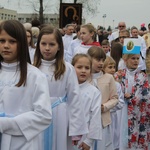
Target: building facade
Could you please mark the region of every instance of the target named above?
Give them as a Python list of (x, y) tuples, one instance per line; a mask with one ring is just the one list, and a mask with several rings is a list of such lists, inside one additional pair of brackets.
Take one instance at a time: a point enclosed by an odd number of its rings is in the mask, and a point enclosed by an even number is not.
[[(38, 18), (38, 14), (24, 13), (16, 13), (18, 12), (13, 10), (2, 8), (4, 7), (0, 7), (0, 21), (7, 20), (17, 20), (21, 22), (21, 23), (30, 22), (34, 19), (37, 18)], [(47, 23), (48, 23), (54, 26), (58, 27), (59, 25), (59, 15), (57, 14), (44, 14), (44, 22)]]
[(0, 7), (0, 18), (1, 22), (3, 20), (11, 20), (14, 19), (12, 20), (17, 19), (17, 11), (13, 10), (6, 9), (2, 7)]
[[(28, 13), (17, 13), (17, 11), (3, 8), (4, 7), (0, 7), (0, 21), (7, 20), (17, 20), (21, 22), (22, 23), (30, 22), (36, 18), (39, 18), (39, 15), (35, 13), (36, 14), (32, 13), (34, 14)], [(59, 28), (59, 14), (44, 14), (44, 23), (47, 23)], [(85, 19), (82, 19), (82, 23), (84, 24), (85, 23)]]

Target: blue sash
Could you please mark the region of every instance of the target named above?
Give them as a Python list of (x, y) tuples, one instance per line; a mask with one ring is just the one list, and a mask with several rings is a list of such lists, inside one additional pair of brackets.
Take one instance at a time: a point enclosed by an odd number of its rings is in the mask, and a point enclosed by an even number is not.
[(0, 112), (0, 117), (5, 117), (5, 113), (4, 112)]
[(95, 140), (94, 146), (94, 150), (97, 150), (97, 140)]
[(13, 117), (13, 115), (9, 115), (4, 113), (5, 112), (0, 112), (0, 117), (9, 117), (9, 118)]
[[(52, 150), (52, 144), (53, 140), (52, 142), (53, 134), (53, 120), (51, 124), (44, 132), (44, 150)], [(60, 97), (57, 101), (53, 103), (51, 107), (53, 108), (51, 109), (53, 109), (62, 103), (66, 102), (67, 98), (67, 96), (63, 96), (65, 97)]]

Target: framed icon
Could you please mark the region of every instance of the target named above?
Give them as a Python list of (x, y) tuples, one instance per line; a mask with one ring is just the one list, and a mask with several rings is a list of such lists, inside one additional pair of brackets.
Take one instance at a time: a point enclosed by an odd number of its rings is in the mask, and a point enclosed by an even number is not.
[(80, 25), (81, 23), (82, 25), (82, 4), (68, 3), (60, 3), (60, 12), (59, 27), (62, 28), (66, 26), (66, 25), (72, 23), (76, 23)]

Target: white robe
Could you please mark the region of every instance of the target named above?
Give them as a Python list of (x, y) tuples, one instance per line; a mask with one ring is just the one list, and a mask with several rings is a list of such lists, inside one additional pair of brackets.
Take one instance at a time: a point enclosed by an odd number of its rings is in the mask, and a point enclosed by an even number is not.
[(67, 57), (66, 54), (67, 56), (67, 50), (70, 44), (73, 39), (74, 35), (72, 34), (73, 35), (69, 35), (65, 34), (62, 38), (64, 47), (64, 57), (66, 61)]
[(40, 133), (48, 127), (51, 121), (52, 116), (51, 111), (50, 95), (49, 94), (47, 79), (43, 73), (42, 73), (36, 68), (28, 64), (27, 77), (26, 85), (19, 87), (14, 86), (18, 83), (20, 76), (20, 71), (16, 68), (19, 67), (17, 63), (7, 64), (2, 62), (2, 67), (0, 71), (0, 112), (4, 112), (6, 115), (6, 117), (0, 117), (0, 132), (2, 133), (1, 150), (41, 150), (41, 144)]
[[(93, 46), (91, 45), (86, 45), (80, 44), (79, 46), (75, 47), (74, 51), (73, 52), (69, 54), (69, 59), (66, 59), (70, 61), (68, 62), (71, 62), (73, 58), (76, 54), (81, 54), (79, 53), (87, 54), (89, 48)], [(67, 55), (67, 57), (68, 57), (68, 56)]]
[(122, 91), (122, 89), (120, 83), (116, 82), (117, 92), (119, 101), (117, 105), (112, 109), (110, 110), (111, 114), (111, 118), (112, 122), (111, 124), (112, 136), (114, 149), (120, 148), (119, 147), (120, 131), (121, 122), (122, 112), (122, 108), (123, 108), (125, 104), (124, 99), (124, 95)]
[(119, 30), (114, 31), (110, 36), (109, 39), (109, 43), (111, 43), (111, 42), (119, 37)]
[[(42, 60), (42, 63), (39, 69), (47, 75), (49, 82), (50, 90), (50, 94), (54, 99), (52, 100), (56, 100), (56, 98), (67, 96), (67, 102), (62, 103), (53, 109), (53, 137), (52, 150), (68, 150), (72, 149), (71, 138), (70, 136), (82, 135), (87, 133), (88, 131), (84, 116), (83, 109), (81, 106), (81, 102), (79, 98), (79, 87), (77, 79), (76, 73), (73, 66), (70, 64), (66, 62), (65, 64), (66, 66), (66, 70), (64, 74), (60, 79), (56, 81), (54, 78), (54, 66), (55, 60), (51, 61), (48, 61)], [(56, 101), (52, 101), (53, 104)]]
[(83, 142), (92, 147), (93, 143), (95, 139), (97, 140), (101, 140), (102, 138), (102, 132), (101, 115), (101, 94), (99, 90), (95, 87), (89, 83), (87, 82), (83, 82), (85, 83), (80, 84), (80, 98), (82, 101), (85, 116), (89, 131), (89, 133), (83, 136), (80, 142), (79, 143)]
[(80, 44), (79, 46), (75, 48), (75, 52), (74, 55), (80, 53), (87, 54), (89, 48), (93, 46), (94, 45), (88, 45)]
[(81, 40), (77, 38), (77, 39), (71, 41), (71, 42), (67, 50), (66, 57), (66, 61), (70, 63), (71, 63), (72, 59), (72, 57), (74, 54), (76, 49), (74, 49), (80, 45), (82, 41)]

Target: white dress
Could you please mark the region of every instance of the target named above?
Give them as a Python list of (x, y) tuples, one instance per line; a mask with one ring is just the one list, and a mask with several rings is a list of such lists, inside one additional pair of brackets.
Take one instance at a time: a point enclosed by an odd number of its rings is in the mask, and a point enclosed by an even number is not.
[(126, 65), (123, 59), (124, 58), (121, 58), (118, 64), (118, 70), (122, 70), (126, 68)]
[(69, 59), (68, 59), (70, 63), (72, 61), (73, 57), (77, 54), (84, 53), (82, 54), (87, 54), (89, 48), (93, 46), (92, 45), (88, 45), (80, 44), (79, 46), (75, 47), (74, 51), (73, 52), (69, 54)]
[(67, 50), (66, 57), (66, 61), (71, 63), (72, 59), (72, 55), (73, 56), (75, 52), (75, 48), (79, 46), (80, 45), (82, 41), (80, 39), (76, 38), (75, 40), (72, 40)]
[(70, 44), (73, 39), (74, 36), (72, 35), (74, 34), (70, 35), (65, 34), (62, 38), (64, 47), (64, 57), (66, 61), (67, 57), (66, 54), (67, 56), (67, 51)]
[(101, 94), (99, 90), (95, 87), (89, 83), (87, 82), (83, 82), (85, 83), (80, 84), (80, 98), (82, 101), (85, 116), (87, 125), (88, 125), (89, 133), (83, 136), (80, 142), (79, 143), (83, 142), (90, 146), (91, 148), (93, 145), (93, 143), (95, 139), (97, 140), (101, 140), (102, 138), (102, 132), (101, 115)]
[(47, 128), (51, 122), (52, 115), (51, 108), (50, 97), (48, 87), (47, 79), (44, 74), (40, 72), (37, 68), (28, 64), (27, 77), (26, 85), (19, 87), (14, 86), (18, 83), (20, 76), (20, 72), (18, 64), (16, 63), (9, 64), (5, 63), (1, 63), (2, 67), (0, 71), (0, 112), (5, 113), (5, 117), (0, 117), (0, 132), (2, 133), (1, 150), (41, 150), (42, 141), (39, 136), (41, 132)]
[(111, 114), (111, 118), (112, 122), (111, 124), (112, 136), (114, 149), (120, 148), (119, 147), (120, 131), (121, 120), (122, 114), (122, 108), (123, 108), (125, 104), (124, 99), (124, 95), (122, 91), (122, 89), (120, 83), (116, 82), (117, 92), (119, 101), (117, 105), (112, 109), (110, 110)]
[(75, 52), (74, 55), (80, 53), (87, 54), (89, 48), (93, 46), (94, 45), (88, 45), (80, 44), (79, 46), (75, 48)]
[(84, 116), (83, 109), (81, 106), (81, 102), (79, 98), (79, 87), (77, 79), (76, 73), (73, 66), (70, 64), (66, 62), (65, 64), (66, 66), (66, 70), (64, 74), (60, 79), (56, 81), (54, 78), (54, 66), (55, 60), (51, 61), (48, 61), (42, 60), (42, 63), (39, 69), (47, 75), (49, 81), (50, 93), (52, 101), (52, 105), (57, 102), (59, 98), (62, 98), (66, 96), (67, 98), (66, 102), (63, 102), (57, 106), (53, 108), (53, 127), (52, 146), (52, 150), (70, 150), (72, 149), (71, 136), (82, 135), (87, 133), (88, 131)]
[(119, 37), (119, 30), (114, 31), (110, 36), (109, 39), (109, 43), (111, 43), (111, 42)]

